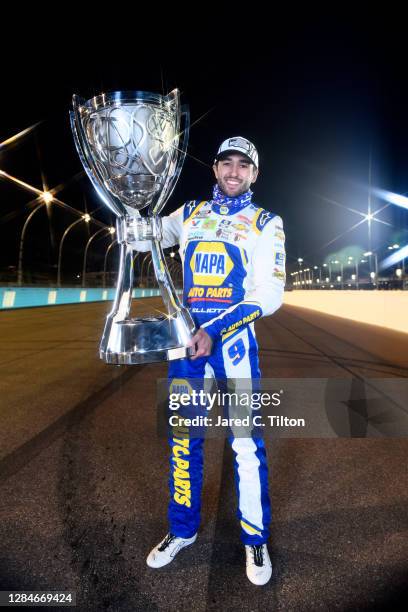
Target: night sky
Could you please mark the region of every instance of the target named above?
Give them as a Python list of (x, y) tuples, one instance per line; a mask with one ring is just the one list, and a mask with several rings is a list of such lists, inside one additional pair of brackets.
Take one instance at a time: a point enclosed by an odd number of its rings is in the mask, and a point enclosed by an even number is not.
[[(391, 205), (378, 216), (392, 226), (373, 223), (370, 246), (366, 223), (338, 240), (332, 240), (362, 218), (332, 201), (367, 213), (369, 164), (371, 158), (371, 185), (399, 193), (408, 192), (408, 133), (405, 35), (385, 23), (374, 28), (357, 23), (334, 26), (330, 19), (325, 25), (317, 22), (310, 26), (273, 27), (267, 37), (249, 42), (243, 33), (225, 38), (219, 28), (206, 31), (206, 37), (183, 36), (157, 45), (135, 37), (134, 45), (119, 43), (110, 47), (110, 54), (94, 45), (78, 47), (54, 39), (52, 45), (36, 41), (20, 59), (13, 54), (2, 68), (3, 91), (0, 136), (1, 142), (37, 122), (42, 122), (35, 130), (15, 144), (1, 149), (1, 169), (41, 189), (43, 176), (49, 189), (64, 183), (57, 197), (75, 208), (93, 213), (103, 222), (111, 224), (110, 214), (102, 205), (82, 171), (70, 132), (68, 116), (73, 92), (87, 98), (107, 90), (169, 91), (176, 86), (182, 91), (182, 101), (190, 106), (192, 126), (187, 157), (178, 185), (165, 210), (169, 213), (186, 200), (209, 198), (213, 183), (211, 164), (221, 140), (239, 134), (255, 142), (260, 156), (260, 175), (254, 187), (254, 202), (282, 216), (287, 237), (288, 271), (296, 269), (298, 256), (308, 264), (319, 264), (332, 255), (356, 246), (381, 252), (391, 243), (408, 244), (408, 212)], [(46, 270), (56, 264), (59, 240), (65, 227), (76, 218), (68, 212), (54, 208), (47, 219), (45, 208), (30, 223), (25, 248), (25, 267)], [(16, 264), (19, 233), (35, 196), (1, 179), (0, 229), (2, 238), (0, 270)], [(86, 228), (74, 230), (66, 245), (64, 268), (71, 273), (78, 271), (86, 237)], [(109, 241), (103, 237), (93, 248), (96, 268)], [(385, 204), (372, 197), (373, 212)]]

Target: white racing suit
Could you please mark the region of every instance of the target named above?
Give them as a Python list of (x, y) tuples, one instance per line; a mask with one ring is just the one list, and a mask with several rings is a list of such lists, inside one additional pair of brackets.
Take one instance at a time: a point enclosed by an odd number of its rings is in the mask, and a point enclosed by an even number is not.
[[(202, 327), (214, 341), (212, 355), (194, 360), (186, 359), (171, 361), (169, 367), (169, 384), (176, 382), (179, 389), (182, 381), (189, 378), (202, 378), (211, 374), (218, 380), (245, 379), (247, 390), (259, 381), (258, 349), (253, 322), (260, 317), (270, 315), (282, 305), (285, 277), (285, 264), (284, 235), (281, 218), (249, 202), (235, 206), (218, 204), (214, 201), (192, 201), (186, 203), (172, 214), (163, 218), (163, 248), (179, 244), (183, 268), (184, 283), (183, 302), (189, 309), (198, 327)], [(230, 440), (235, 456), (235, 470), (241, 538), (245, 544), (262, 544), (268, 539), (271, 511), (268, 491), (266, 451), (262, 439), (230, 436)], [(200, 517), (203, 460), (202, 456), (203, 438), (179, 438), (172, 436), (170, 440), (170, 496), (169, 511), (170, 533), (187, 539), (198, 531)], [(148, 251), (148, 243), (138, 242), (135, 247)]]

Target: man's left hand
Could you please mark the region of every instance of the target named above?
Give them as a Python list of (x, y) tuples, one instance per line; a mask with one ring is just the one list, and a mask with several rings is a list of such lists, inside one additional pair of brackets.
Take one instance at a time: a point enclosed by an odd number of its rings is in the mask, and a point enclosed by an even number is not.
[(212, 338), (209, 335), (202, 327), (197, 332), (192, 338), (190, 346), (196, 346), (196, 351), (195, 355), (191, 356), (192, 360), (196, 359), (200, 357), (208, 356), (211, 354), (213, 342)]

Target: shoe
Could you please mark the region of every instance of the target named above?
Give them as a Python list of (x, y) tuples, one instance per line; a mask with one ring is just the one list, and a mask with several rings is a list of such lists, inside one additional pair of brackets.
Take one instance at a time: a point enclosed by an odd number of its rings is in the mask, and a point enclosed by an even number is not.
[(272, 575), (272, 566), (266, 543), (259, 545), (245, 545), (246, 555), (246, 571), (248, 579), (255, 585), (265, 585), (270, 579)]
[(160, 568), (170, 563), (181, 549), (195, 542), (197, 535), (196, 534), (190, 538), (184, 538), (178, 537), (170, 533), (168, 533), (164, 539), (150, 552), (146, 560), (147, 565), (152, 568)]

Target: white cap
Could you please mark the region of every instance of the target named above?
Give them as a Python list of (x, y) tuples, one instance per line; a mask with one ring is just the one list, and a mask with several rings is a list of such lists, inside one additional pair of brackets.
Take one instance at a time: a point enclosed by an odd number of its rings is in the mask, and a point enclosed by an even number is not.
[(223, 141), (219, 148), (216, 156), (215, 161), (217, 161), (220, 155), (226, 152), (238, 152), (243, 154), (249, 158), (257, 169), (258, 167), (258, 153), (254, 145), (247, 139), (240, 136), (236, 137), (232, 137)]

